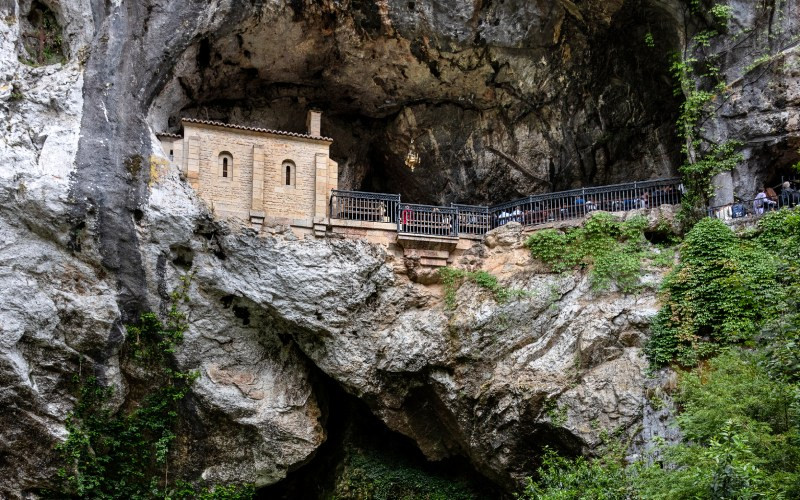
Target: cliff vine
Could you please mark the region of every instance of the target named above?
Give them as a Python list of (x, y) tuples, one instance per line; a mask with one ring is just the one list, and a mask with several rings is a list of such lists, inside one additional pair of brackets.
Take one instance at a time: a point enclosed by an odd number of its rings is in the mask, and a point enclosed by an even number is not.
[(172, 302), (165, 325), (154, 313), (142, 313), (138, 323), (127, 327), (127, 340), (123, 347), (122, 361), (135, 376), (131, 381), (134, 398), (128, 398), (119, 410), (113, 406), (114, 390), (100, 383), (96, 377), (78, 374), (73, 378), (79, 389), (77, 404), (66, 420), (67, 439), (56, 447), (65, 465), (57, 472), (62, 485), (55, 490), (46, 492), (46, 496), (55, 498), (72, 495), (82, 498), (134, 499), (163, 498), (173, 499), (242, 500), (253, 497), (253, 486), (197, 486), (170, 475), (170, 461), (178, 431), (181, 403), (188, 396), (193, 382), (200, 374), (179, 370), (171, 356), (180, 345), (187, 327), (185, 315), (179, 308), (179, 303), (188, 300), (189, 276), (185, 276), (181, 285), (171, 295)]
[(675, 398), (681, 410), (676, 419), (684, 440), (672, 445), (666, 443), (628, 464), (618, 447), (610, 446), (601, 458), (570, 460), (548, 454), (537, 480), (530, 483), (524, 494), (529, 498), (544, 499), (593, 497), (600, 490), (604, 498), (794, 498), (800, 486), (800, 298), (800, 210), (783, 210), (763, 216), (756, 231), (739, 236), (715, 218), (700, 221), (687, 235), (681, 249), (680, 261), (663, 283), (666, 304), (653, 321), (653, 335), (646, 348), (653, 364), (673, 362), (693, 367), (681, 373)]

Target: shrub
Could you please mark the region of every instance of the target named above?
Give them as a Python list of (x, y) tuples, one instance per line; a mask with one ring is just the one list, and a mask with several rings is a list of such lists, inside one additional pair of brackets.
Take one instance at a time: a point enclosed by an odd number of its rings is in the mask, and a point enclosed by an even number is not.
[(677, 421), (685, 440), (675, 445), (662, 445), (657, 456), (647, 456), (626, 466), (624, 448), (612, 447), (601, 457), (594, 459), (578, 458), (573, 460), (560, 457), (550, 450), (545, 453), (536, 481), (530, 480), (521, 497), (529, 499), (640, 498), (669, 500), (680, 498), (796, 498), (800, 487), (800, 386), (800, 370), (794, 369), (791, 377), (777, 376), (772, 371), (770, 343), (755, 351), (734, 348), (681, 376), (676, 399), (682, 409)]
[(596, 212), (586, 221), (583, 227), (570, 229), (565, 233), (551, 229), (537, 231), (528, 238), (526, 245), (531, 251), (533, 257), (548, 265), (555, 272), (561, 272), (578, 267), (590, 269), (590, 279), (595, 290), (608, 289), (613, 282), (627, 293), (636, 289), (641, 272), (642, 260), (646, 256), (644, 232), (647, 226), (647, 220), (641, 216), (634, 216), (623, 223), (607, 212)]
[(771, 304), (778, 298), (780, 291), (776, 278), (776, 266), (773, 257), (759, 245), (741, 240), (720, 220), (707, 218), (701, 221), (688, 233), (681, 248), (681, 261), (662, 283), (662, 290), (665, 306), (652, 322), (652, 337), (646, 349), (652, 362), (661, 363), (674, 359), (685, 365), (693, 365), (717, 351), (720, 346), (753, 340)]
[(798, 385), (773, 377), (767, 368), (770, 356), (764, 348), (754, 352), (736, 348), (681, 376), (677, 398), (682, 408), (678, 423), (686, 442), (663, 448), (661, 462), (638, 469), (637, 491), (644, 498), (794, 498), (800, 487), (800, 407), (797, 403)]
[(426, 472), (401, 460), (387, 457), (380, 454), (354, 450), (347, 454), (342, 474), (338, 478), (332, 498), (337, 499), (366, 498), (378, 500), (400, 499), (465, 500), (477, 498), (476, 493), (466, 483)]
[(493, 297), (498, 303), (502, 303), (508, 300), (512, 295), (522, 295), (521, 291), (508, 289), (500, 285), (496, 277), (485, 271), (468, 271), (460, 269), (448, 267), (443, 267), (438, 270), (443, 285), (445, 290), (445, 303), (448, 309), (454, 309), (456, 306), (456, 293), (459, 287), (466, 281), (470, 281), (492, 293)]
[(627, 476), (624, 459), (620, 449), (615, 449), (599, 458), (590, 460), (583, 457), (572, 459), (561, 457), (551, 449), (546, 449), (538, 473), (538, 481), (528, 480), (528, 484), (520, 497), (525, 499), (536, 500), (604, 499), (610, 500), (631, 498), (632, 485)]
[(526, 242), (526, 246), (531, 250), (533, 256), (551, 267), (555, 272), (561, 272), (578, 264), (579, 259), (572, 259), (564, 253), (568, 243), (567, 235), (560, 231), (552, 229), (545, 229), (536, 232), (531, 235)]
[(135, 400), (127, 401), (118, 412), (109, 404), (114, 390), (104, 386), (94, 377), (79, 378), (76, 374), (74, 381), (79, 388), (76, 406), (66, 419), (67, 439), (56, 448), (64, 464), (57, 474), (61, 481), (59, 491), (47, 492), (51, 497), (124, 498), (151, 498), (240, 500), (253, 497), (253, 487), (245, 485), (215, 486), (195, 488), (192, 484), (169, 477), (169, 461), (173, 443), (177, 437), (179, 422), (179, 403), (186, 397), (197, 374), (177, 369), (172, 355), (181, 342), (186, 327), (184, 314), (178, 309), (178, 302), (185, 299), (188, 277), (172, 296), (173, 302), (165, 325), (154, 313), (142, 314), (138, 324), (126, 327), (128, 332), (121, 356), (123, 367), (129, 364), (139, 373), (147, 373), (146, 377), (129, 381), (131, 394), (136, 394)]

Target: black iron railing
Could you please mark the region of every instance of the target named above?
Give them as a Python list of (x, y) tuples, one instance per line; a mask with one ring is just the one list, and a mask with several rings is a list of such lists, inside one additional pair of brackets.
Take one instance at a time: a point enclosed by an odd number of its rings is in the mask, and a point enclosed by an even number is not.
[(765, 214), (783, 208), (792, 208), (800, 205), (800, 194), (796, 192), (788, 192), (780, 196), (756, 198), (751, 200), (738, 201), (731, 204), (709, 207), (708, 210), (708, 216), (726, 221), (731, 221), (737, 219), (745, 220), (759, 218)]
[(397, 222), (398, 207), (400, 202), (400, 195), (394, 194), (370, 193), (355, 191), (332, 190), (329, 212), (331, 218), (361, 221), (395, 223)]
[(530, 196), (490, 207), (456, 204), (446, 207), (401, 203), (400, 195), (337, 190), (332, 191), (329, 210), (330, 218), (374, 222), (387, 222), (396, 224), (399, 232), (456, 238), (460, 234), (481, 235), (493, 228), (515, 221), (529, 226), (584, 217), (588, 213), (598, 210), (616, 212), (642, 208), (654, 208), (664, 204), (678, 204), (681, 200), (682, 187), (678, 178), (674, 178), (605, 186), (584, 188)]
[(639, 208), (652, 208), (665, 204), (679, 204), (681, 199), (681, 188), (680, 179), (675, 178), (596, 187), (591, 187), (539, 195), (535, 195), (490, 207), (489, 211), (492, 228), (514, 221), (527, 225), (536, 225), (551, 222), (582, 218), (591, 211), (601, 210), (613, 212), (633, 210)]
[(457, 211), (458, 232), (461, 234), (478, 235), (482, 235), (491, 229), (489, 212), (489, 208), (485, 206), (480, 206), (457, 204), (451, 204), (451, 208), (455, 208)]
[(398, 221), (398, 232), (411, 234), (444, 237), (458, 237), (458, 209), (453, 207), (443, 207), (401, 203)]

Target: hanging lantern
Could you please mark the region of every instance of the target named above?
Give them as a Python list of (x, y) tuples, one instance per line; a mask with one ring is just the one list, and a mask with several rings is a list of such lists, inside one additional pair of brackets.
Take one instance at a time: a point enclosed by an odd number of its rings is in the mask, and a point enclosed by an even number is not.
[(405, 159), (405, 164), (411, 171), (413, 173), (416, 167), (420, 163), (420, 158), (414, 146), (414, 141), (412, 138), (409, 149)]

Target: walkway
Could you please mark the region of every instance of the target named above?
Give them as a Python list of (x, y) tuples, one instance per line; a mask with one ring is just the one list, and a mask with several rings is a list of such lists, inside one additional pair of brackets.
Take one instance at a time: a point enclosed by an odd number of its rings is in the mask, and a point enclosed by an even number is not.
[(371, 223), (394, 224), (399, 235), (418, 235), (439, 238), (480, 237), (490, 230), (512, 221), (528, 226), (581, 218), (593, 211), (600, 210), (616, 212), (645, 208), (654, 208), (664, 204), (680, 204), (682, 187), (679, 177), (622, 184), (584, 188), (531, 196), (489, 207), (457, 204), (446, 206), (435, 206), (403, 203), (399, 194), (387, 194), (353, 191), (333, 190), (330, 201), (329, 214), (330, 219)]
[(728, 223), (748, 222), (759, 218), (768, 213), (783, 208), (792, 208), (800, 205), (800, 194), (796, 191), (792, 191), (783, 193), (773, 199), (765, 198), (740, 201), (731, 204), (709, 207), (707, 216), (720, 219)]

